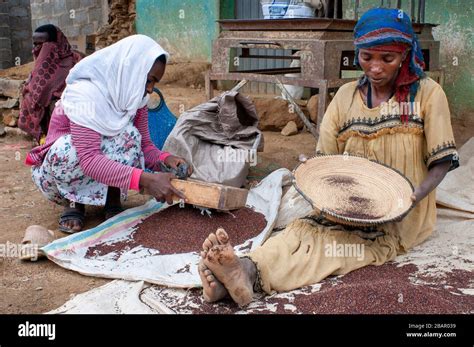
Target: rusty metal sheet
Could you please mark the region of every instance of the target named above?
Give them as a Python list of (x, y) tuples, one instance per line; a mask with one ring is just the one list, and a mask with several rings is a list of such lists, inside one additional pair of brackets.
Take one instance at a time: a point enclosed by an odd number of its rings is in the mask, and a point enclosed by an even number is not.
[[(273, 19), (269, 20), (263, 19), (251, 19), (217, 20), (222, 30), (231, 31), (327, 31), (352, 32), (356, 23), (356, 20), (323, 18), (302, 18), (298, 19)], [(412, 23), (415, 33), (421, 33), (424, 27), (430, 30), (438, 24), (422, 23)]]

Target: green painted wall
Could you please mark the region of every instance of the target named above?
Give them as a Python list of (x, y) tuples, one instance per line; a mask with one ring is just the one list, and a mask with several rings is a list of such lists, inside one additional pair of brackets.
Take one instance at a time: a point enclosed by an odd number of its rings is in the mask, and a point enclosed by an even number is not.
[(147, 35), (157, 40), (171, 54), (173, 61), (210, 61), (212, 46), (212, 41), (218, 36), (218, 26), (216, 21), (219, 17), (220, 11), (220, 0), (137, 0), (136, 5), (137, 16), (136, 23), (137, 32), (143, 34)]
[[(467, 0), (428, 0), (426, 3), (425, 22), (439, 24), (433, 31), (434, 38), (440, 41), (440, 61), (445, 73), (444, 89), (448, 97), (453, 115), (461, 118), (474, 117), (474, 76), (474, 42), (473, 32), (474, 22), (474, 2)], [(363, 0), (360, 7), (359, 17), (368, 9), (380, 5), (380, 1), (374, 0)], [(354, 0), (344, 0), (345, 18), (354, 18)], [(402, 1), (404, 10), (409, 14), (408, 1)]]
[(220, 19), (234, 19), (235, 17), (235, 1), (233, 0), (220, 0)]
[(472, 1), (460, 0), (452, 0), (448, 1), (436, 0), (427, 0), (426, 17), (426, 21), (441, 24), (433, 30), (433, 35), (441, 44), (441, 62), (446, 74), (444, 87), (450, 101), (450, 106), (455, 115), (464, 118), (469, 117), (474, 118), (474, 104), (473, 100), (474, 92), (474, 62), (472, 58), (474, 55), (474, 37), (473, 33), (474, 21), (474, 4)]

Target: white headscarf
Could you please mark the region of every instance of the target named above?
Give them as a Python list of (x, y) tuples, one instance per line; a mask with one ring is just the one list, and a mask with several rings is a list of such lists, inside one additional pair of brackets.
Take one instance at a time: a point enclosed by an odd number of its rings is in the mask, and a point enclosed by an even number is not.
[(120, 133), (135, 115), (137, 110), (145, 106), (149, 99), (148, 95), (144, 96), (146, 85), (147, 75), (158, 56), (165, 55), (167, 62), (170, 56), (161, 46), (152, 39), (144, 35), (132, 35), (83, 59), (71, 69), (66, 81), (66, 87), (61, 97), (61, 102), (65, 113), (72, 122), (93, 130), (105, 136), (114, 136)]

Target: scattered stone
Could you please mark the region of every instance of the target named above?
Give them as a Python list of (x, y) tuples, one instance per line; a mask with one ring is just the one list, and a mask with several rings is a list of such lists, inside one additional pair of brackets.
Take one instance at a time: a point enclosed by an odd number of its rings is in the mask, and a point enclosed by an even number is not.
[(8, 98), (5, 100), (0, 100), (0, 109), (10, 109), (18, 106), (19, 102), (18, 98)]
[(298, 133), (298, 129), (296, 123), (293, 121), (289, 121), (286, 126), (282, 129), (281, 134), (284, 136), (289, 136), (294, 135)]
[(20, 129), (15, 127), (5, 126), (5, 132), (10, 135), (18, 136), (22, 136), (28, 138), (26, 139), (30, 139), (33, 137), (27, 133)]
[(35, 288), (35, 291), (40, 291), (44, 288), (42, 287), (39, 287)]
[(0, 137), (2, 137), (6, 135), (6, 132), (3, 125), (1, 123), (0, 126)]
[(12, 127), (16, 127), (18, 123), (18, 119), (20, 114), (20, 111), (16, 109), (10, 109), (3, 112), (2, 111), (3, 119), (3, 123), (5, 126)]
[(11, 98), (16, 99), (18, 99), (20, 96), (21, 87), (24, 81), (22, 80), (13, 80), (6, 78), (0, 78), (0, 95)]
[(265, 131), (281, 131), (286, 126), (288, 122), (292, 121), (296, 123), (298, 129), (303, 128), (303, 123), (291, 105), (289, 105), (287, 101), (279, 98), (263, 98), (252, 98), (258, 114), (259, 116), (259, 129)]

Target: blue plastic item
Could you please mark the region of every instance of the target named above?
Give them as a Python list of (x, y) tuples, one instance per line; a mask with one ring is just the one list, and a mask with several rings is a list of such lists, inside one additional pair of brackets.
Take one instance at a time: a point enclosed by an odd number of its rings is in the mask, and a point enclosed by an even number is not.
[(281, 1), (273, 0), (271, 4), (263, 4), (262, 6), (262, 10), (264, 17), (264, 19), (280, 19), (284, 18), (288, 10), (289, 4), (290, 6), (291, 1), (285, 0), (287, 1)]
[(160, 101), (159, 105), (155, 108), (148, 110), (148, 124), (150, 136), (152, 141), (157, 148), (161, 150), (167, 138), (171, 132), (175, 125), (177, 120), (176, 116), (169, 110), (165, 102), (162, 94), (159, 89), (155, 88), (152, 90), (157, 93), (160, 97)]

